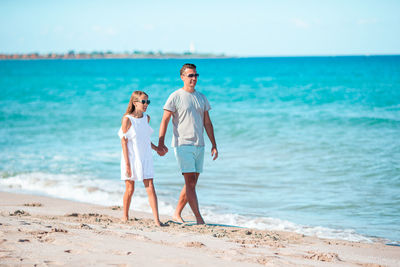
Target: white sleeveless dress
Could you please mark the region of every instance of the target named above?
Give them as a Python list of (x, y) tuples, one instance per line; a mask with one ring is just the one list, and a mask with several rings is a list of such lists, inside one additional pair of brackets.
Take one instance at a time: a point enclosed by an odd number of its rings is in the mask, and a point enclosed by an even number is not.
[(148, 122), (148, 117), (144, 112), (142, 118), (135, 118), (129, 115), (124, 116), (129, 118), (131, 122), (131, 126), (125, 134), (123, 132), (121, 127), (118, 134), (121, 139), (123, 138), (127, 139), (128, 156), (129, 158), (132, 176), (127, 178), (126, 174), (126, 168), (125, 159), (122, 150), (121, 155), (121, 180), (126, 180), (141, 181), (144, 179), (154, 178), (154, 174), (153, 159), (151, 148), (151, 141), (150, 137), (153, 131)]

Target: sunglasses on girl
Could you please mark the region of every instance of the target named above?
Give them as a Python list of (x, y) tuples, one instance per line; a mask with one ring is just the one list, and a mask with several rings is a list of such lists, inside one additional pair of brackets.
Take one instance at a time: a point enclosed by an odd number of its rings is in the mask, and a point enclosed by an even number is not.
[(143, 104), (148, 104), (149, 105), (150, 104), (150, 100), (143, 100), (139, 101), (135, 101)]

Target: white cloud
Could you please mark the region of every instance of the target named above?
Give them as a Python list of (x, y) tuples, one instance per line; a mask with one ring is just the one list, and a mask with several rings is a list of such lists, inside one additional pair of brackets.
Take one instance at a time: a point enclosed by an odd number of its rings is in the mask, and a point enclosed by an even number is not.
[(147, 31), (153, 31), (155, 28), (156, 27), (152, 24), (145, 24), (144, 26), (143, 24), (143, 29)]
[(296, 18), (294, 18), (293, 20), (292, 18), (292, 23), (293, 23), (295, 27), (303, 29), (306, 29), (310, 28), (310, 23), (309, 23), (304, 20)]
[(96, 25), (95, 25), (93, 26), (92, 27), (92, 31), (96, 32), (94, 33), (99, 33), (105, 35), (114, 36), (118, 33), (117, 32), (113, 27), (107, 26), (109, 27), (104, 27)]
[(40, 35), (43, 36), (47, 36), (49, 34), (49, 30), (48, 27), (44, 27), (46, 28), (42, 28), (40, 31)]
[(357, 22), (358, 25), (368, 25), (375, 24), (379, 21), (375, 18), (367, 18), (369, 19), (362, 18), (364, 19), (359, 19)]
[(59, 34), (57, 33), (63, 33), (64, 31), (64, 27), (62, 26), (56, 25), (58, 26), (54, 26), (53, 29), (53, 33)]

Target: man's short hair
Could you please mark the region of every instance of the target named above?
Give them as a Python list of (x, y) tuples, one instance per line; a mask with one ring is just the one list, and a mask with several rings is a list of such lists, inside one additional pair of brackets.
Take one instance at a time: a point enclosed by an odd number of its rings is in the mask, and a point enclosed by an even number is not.
[(191, 69), (196, 70), (196, 66), (193, 64), (189, 63), (185, 63), (180, 70), (180, 75), (182, 75), (186, 70), (187, 69)]

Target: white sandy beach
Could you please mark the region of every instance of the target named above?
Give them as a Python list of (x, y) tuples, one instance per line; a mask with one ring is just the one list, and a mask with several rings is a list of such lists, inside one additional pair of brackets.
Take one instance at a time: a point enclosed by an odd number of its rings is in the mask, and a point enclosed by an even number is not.
[(172, 222), (168, 217), (162, 216), (161, 220), (167, 226), (157, 228), (153, 223), (151, 214), (131, 212), (135, 218), (127, 223), (122, 223), (120, 219), (122, 212), (120, 207), (108, 207), (38, 196), (0, 192), (1, 203), (0, 208), (0, 266), (50, 266), (54, 265), (85, 266), (93, 265), (100, 266), (112, 265), (127, 266), (274, 266), (400, 266), (400, 247), (390, 246), (380, 243), (362, 243), (323, 239), (287, 232), (265, 231), (225, 226), (211, 225), (200, 226), (189, 224), (183, 225)]

